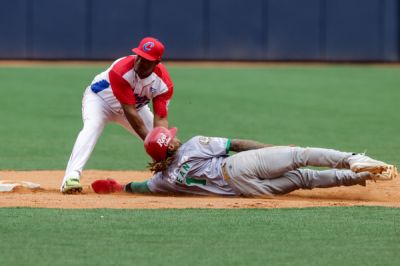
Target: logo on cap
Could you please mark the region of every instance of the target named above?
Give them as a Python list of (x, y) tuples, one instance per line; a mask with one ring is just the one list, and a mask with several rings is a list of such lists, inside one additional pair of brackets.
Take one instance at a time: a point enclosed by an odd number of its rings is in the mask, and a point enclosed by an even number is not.
[(155, 46), (154, 42), (148, 41), (150, 42), (146, 42), (143, 46), (143, 50), (145, 51), (149, 51)]
[(159, 138), (158, 138), (156, 142), (157, 142), (157, 143), (160, 147), (167, 146), (168, 146), (168, 145), (170, 141), (170, 139), (166, 134), (162, 133), (161, 133)]

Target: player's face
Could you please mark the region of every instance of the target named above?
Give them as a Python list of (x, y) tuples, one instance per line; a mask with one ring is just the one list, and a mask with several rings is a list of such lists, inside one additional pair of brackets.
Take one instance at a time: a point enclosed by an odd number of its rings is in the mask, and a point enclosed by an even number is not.
[(179, 139), (175, 137), (175, 138), (172, 139), (168, 146), (169, 149), (172, 150), (177, 150), (181, 145), (181, 143)]
[(138, 74), (141, 79), (148, 77), (154, 70), (154, 69), (158, 63), (158, 61), (150, 61), (144, 58), (137, 55), (134, 66), (134, 71)]

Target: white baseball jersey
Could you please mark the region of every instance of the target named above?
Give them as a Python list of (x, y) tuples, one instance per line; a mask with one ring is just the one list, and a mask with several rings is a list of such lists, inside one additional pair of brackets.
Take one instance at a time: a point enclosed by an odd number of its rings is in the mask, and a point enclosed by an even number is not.
[(196, 136), (191, 139), (182, 145), (175, 154), (175, 158), (172, 164), (163, 172), (159, 172), (148, 180), (147, 184), (150, 191), (156, 193), (172, 193), (176, 192), (203, 195), (210, 195), (214, 194), (223, 195), (235, 195), (235, 193), (225, 180), (224, 180), (221, 167), (223, 162), (228, 155), (230, 143), (230, 139), (222, 138)]
[(134, 54), (117, 60), (106, 70), (96, 76), (90, 86), (91, 90), (103, 99), (111, 108), (114, 112), (122, 114), (122, 110), (121, 103), (126, 104), (135, 104), (136, 108), (139, 110), (153, 99), (153, 112), (161, 117), (166, 117), (168, 110), (168, 105), (173, 93), (173, 84), (165, 67), (160, 62), (155, 68), (152, 74), (142, 80), (133, 69), (136, 58)]

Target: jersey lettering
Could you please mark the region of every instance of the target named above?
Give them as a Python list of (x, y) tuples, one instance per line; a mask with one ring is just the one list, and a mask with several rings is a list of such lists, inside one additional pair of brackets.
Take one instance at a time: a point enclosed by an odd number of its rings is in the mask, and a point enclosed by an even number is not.
[(189, 177), (187, 175), (191, 167), (189, 163), (186, 163), (182, 165), (182, 166), (178, 171), (178, 175), (175, 181), (178, 183), (188, 185), (188, 186), (196, 184), (202, 185), (206, 185), (206, 180)]
[(190, 169), (190, 165), (188, 163), (184, 163), (186, 164), (183, 164), (181, 168), (179, 169), (177, 181), (180, 183), (184, 183), (185, 178), (188, 173)]
[(187, 163), (183, 164), (182, 168), (187, 172), (189, 171), (190, 167), (191, 166)]
[(149, 100), (146, 96), (139, 96), (139, 95), (135, 93), (134, 96), (135, 94), (136, 104), (136, 108), (138, 108), (138, 109), (146, 105), (150, 102), (150, 98)]

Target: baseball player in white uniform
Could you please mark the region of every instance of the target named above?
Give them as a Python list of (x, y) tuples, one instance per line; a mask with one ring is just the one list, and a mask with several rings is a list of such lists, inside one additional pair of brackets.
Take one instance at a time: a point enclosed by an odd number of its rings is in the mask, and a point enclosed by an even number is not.
[[(123, 185), (111, 179), (105, 180), (98, 180), (92, 183), (92, 187), (96, 193), (109, 193), (119, 191), (124, 191), (134, 193), (161, 193), (174, 194), (181, 193), (203, 195), (254, 196), (270, 196), (288, 193), (297, 189), (325, 188), (339, 186), (365, 185), (366, 180), (390, 180), (398, 176), (396, 167), (373, 159), (365, 155), (320, 148), (309, 148), (267, 145), (253, 141), (211, 137), (197, 136), (182, 144), (175, 138), (176, 128), (170, 129), (157, 127), (149, 133), (144, 142), (146, 152), (155, 160), (150, 165), (150, 169), (156, 174), (145, 182), (133, 182)], [(306, 166), (328, 167), (333, 169), (325, 170), (316, 170), (301, 168)], [(238, 152), (231, 156), (227, 155), (229, 151)]]
[[(151, 37), (143, 38), (138, 47), (131, 50), (137, 55), (130, 55), (117, 60), (107, 69), (96, 76), (90, 85), (86, 89), (83, 97), (82, 106), (83, 127), (78, 136), (68, 163), (61, 186), (61, 192), (66, 193), (82, 192), (80, 181), (83, 168), (88, 160), (105, 125), (111, 121), (121, 125), (133, 134), (144, 140), (149, 131), (155, 126), (162, 126), (168, 128), (168, 106), (173, 93), (173, 84), (166, 68), (160, 63), (164, 50), (164, 45), (156, 39)], [(154, 116), (147, 104), (152, 101)]]

